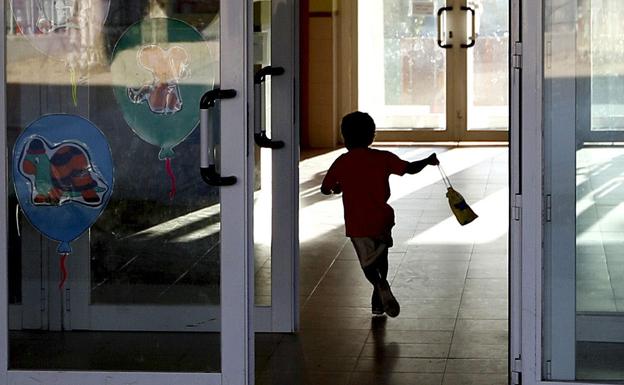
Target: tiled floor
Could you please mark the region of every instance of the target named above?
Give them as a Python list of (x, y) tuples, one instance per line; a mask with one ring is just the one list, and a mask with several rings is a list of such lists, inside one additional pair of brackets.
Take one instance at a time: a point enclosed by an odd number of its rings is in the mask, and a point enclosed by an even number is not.
[(264, 335), (257, 338), (257, 384), (314, 384), (341, 385), (427, 384), (445, 385), (460, 384), (499, 385), (507, 383), (507, 239), (508, 153), (505, 147), (475, 147), (441, 148), (403, 147), (388, 148), (407, 160), (417, 160), (435, 150), (455, 187), (481, 217), (465, 228), (458, 225), (451, 213), (445, 197), (445, 189), (436, 168), (429, 167), (416, 176), (391, 177), (392, 196), (391, 203), (395, 209), (397, 225), (394, 229), (395, 246), (391, 249), (389, 281), (402, 307), (398, 318), (371, 318), (369, 306), (371, 287), (362, 274), (354, 250), (343, 234), (341, 197), (324, 197), (318, 191), (322, 176), (341, 150), (311, 157), (301, 162), (301, 331), (295, 335)]

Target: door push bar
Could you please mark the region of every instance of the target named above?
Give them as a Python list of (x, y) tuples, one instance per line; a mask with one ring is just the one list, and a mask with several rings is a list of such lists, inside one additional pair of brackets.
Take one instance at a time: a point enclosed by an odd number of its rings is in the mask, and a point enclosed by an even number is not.
[(469, 48), (473, 47), (476, 43), (476, 20), (475, 11), (473, 8), (466, 6), (462, 6), (461, 9), (463, 11), (469, 11), (471, 14), (471, 35), (469, 38), (469, 43), (467, 44), (462, 43), (461, 46), (463, 48)]
[[(453, 47), (453, 45), (442, 41), (442, 16), (444, 12), (448, 12), (453, 10), (453, 6), (447, 6), (439, 9), (438, 8), (437, 15), (437, 39), (439, 47), (444, 49), (448, 49)], [(449, 37), (452, 38), (452, 31), (449, 31)]]
[(254, 79), (254, 91), (255, 95), (254, 116), (254, 138), (255, 142), (259, 147), (275, 149), (283, 148), (285, 144), (283, 141), (273, 140), (266, 135), (266, 130), (263, 129), (262, 112), (265, 111), (265, 105), (263, 87), (267, 76), (279, 76), (285, 73), (284, 67), (278, 67), (266, 66), (256, 72)]
[(210, 108), (214, 108), (217, 100), (234, 98), (238, 93), (234, 90), (230, 89), (224, 90), (216, 88), (205, 93), (202, 97), (200, 103), (200, 173), (204, 182), (212, 186), (227, 186), (234, 185), (237, 181), (236, 176), (229, 176), (223, 177), (216, 171), (215, 156), (215, 146), (212, 127), (212, 123), (208, 113)]

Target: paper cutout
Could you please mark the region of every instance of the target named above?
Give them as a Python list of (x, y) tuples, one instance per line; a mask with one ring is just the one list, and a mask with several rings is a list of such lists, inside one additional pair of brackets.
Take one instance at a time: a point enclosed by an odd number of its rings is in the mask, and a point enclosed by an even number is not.
[(32, 1), (16, 0), (11, 0), (11, 6), (16, 25), (17, 32), (27, 37), (33, 46), (48, 56), (67, 60), (70, 53), (76, 53), (93, 45), (101, 33), (101, 29), (107, 16), (111, 0), (36, 0)]
[(109, 10), (110, 0), (11, 0), (11, 6), (15, 20), (17, 33), (26, 36), (32, 45), (47, 56), (63, 61), (69, 73), (69, 82), (71, 86), (71, 93), (74, 106), (78, 106), (78, 82), (87, 77), (89, 67), (103, 64), (102, 60), (105, 55), (104, 37), (101, 30)]
[(166, 50), (157, 45), (148, 45), (140, 49), (137, 53), (137, 62), (147, 70), (151, 72), (153, 76), (153, 81), (149, 84), (144, 85), (139, 88), (128, 87), (128, 96), (133, 103), (139, 104), (147, 101), (150, 109), (153, 113), (160, 114), (174, 114), (182, 109), (183, 103), (179, 87), (179, 81), (189, 76), (189, 55), (182, 47), (174, 46)]
[(67, 141), (55, 147), (49, 144), (42, 138), (34, 135), (26, 144), (19, 163), (20, 171), (29, 181), (31, 186), (31, 202), (35, 205), (49, 205), (58, 206), (71, 202), (75, 202), (95, 207), (102, 205), (102, 196), (107, 191), (108, 187), (102, 177), (95, 170), (91, 163), (88, 152), (78, 143)]
[[(66, 272), (64, 261), (72, 251), (70, 243), (87, 231), (98, 218), (107, 205), (113, 190), (113, 164), (111, 152), (107, 139), (97, 127), (87, 120), (78, 116), (65, 114), (45, 115), (29, 125), (18, 138), (13, 149), (12, 172), (15, 191), (22, 211), (30, 223), (45, 236), (60, 243), (56, 251), (61, 257), (61, 270)], [(63, 286), (66, 276), (65, 272), (61, 278), (59, 287)]]
[(168, 18), (149, 18), (130, 26), (121, 37), (115, 46), (111, 68), (116, 99), (120, 106), (125, 120), (138, 137), (160, 149), (158, 156), (159, 160), (169, 160), (164, 167), (171, 181), (170, 198), (174, 198), (176, 189), (174, 172), (171, 166), (171, 159), (175, 157), (173, 148), (185, 140), (194, 130), (199, 123), (199, 103), (203, 94), (214, 88), (217, 67), (209, 63), (219, 63), (212, 57), (210, 48), (200, 32), (190, 25), (182, 21)]

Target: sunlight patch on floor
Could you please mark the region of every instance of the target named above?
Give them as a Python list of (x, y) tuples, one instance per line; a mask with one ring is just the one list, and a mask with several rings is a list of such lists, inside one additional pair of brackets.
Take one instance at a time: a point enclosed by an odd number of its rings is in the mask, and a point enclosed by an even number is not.
[(504, 236), (508, 230), (508, 211), (500, 208), (508, 208), (508, 189), (504, 188), (490, 195), (482, 200), (470, 205), (471, 207), (479, 217), (469, 224), (461, 226), (448, 208), (449, 217), (432, 226), (431, 228), (417, 235), (409, 241), (409, 244), (433, 245), (442, 244), (484, 244), (492, 242)]

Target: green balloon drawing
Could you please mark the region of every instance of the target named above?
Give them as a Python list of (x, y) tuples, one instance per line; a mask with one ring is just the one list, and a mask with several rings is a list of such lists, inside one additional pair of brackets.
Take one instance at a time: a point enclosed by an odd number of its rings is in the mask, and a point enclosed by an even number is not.
[(160, 148), (158, 159), (166, 161), (166, 168), (172, 182), (171, 199), (175, 194), (175, 178), (171, 166), (171, 160), (175, 155), (173, 148), (190, 135), (198, 124), (200, 115), (199, 106), (201, 96), (214, 87), (215, 68), (207, 64), (214, 52), (198, 30), (183, 21), (169, 18), (151, 18), (135, 23), (127, 29), (116, 44), (112, 57), (111, 70), (115, 97), (129, 126), (143, 140)]

